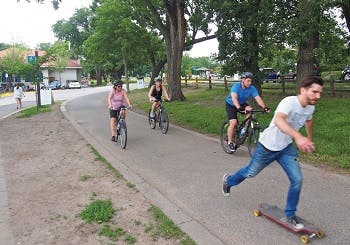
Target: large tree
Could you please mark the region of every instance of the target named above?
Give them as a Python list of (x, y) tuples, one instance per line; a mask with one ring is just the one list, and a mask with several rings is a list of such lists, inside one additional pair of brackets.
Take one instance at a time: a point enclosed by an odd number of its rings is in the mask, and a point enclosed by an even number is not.
[[(271, 42), (273, 36), (277, 29), (274, 29), (272, 25), (268, 24), (273, 17), (272, 9), (274, 9), (273, 2), (266, 0), (258, 0), (236, 1), (224, 0), (226, 1), (212, 1), (213, 6), (216, 10), (217, 14), (218, 29), (219, 51), (218, 60), (222, 61), (225, 64), (223, 68), (226, 74), (232, 74), (238, 71), (249, 71), (255, 74), (258, 74), (259, 67), (258, 66), (259, 55), (263, 47), (268, 43), (276, 50), (275, 43)], [(260, 89), (260, 82), (256, 78), (253, 82), (256, 87)]]
[[(174, 100), (184, 100), (185, 98), (181, 89), (181, 67), (182, 57), (184, 49), (196, 43), (211, 39), (216, 37), (216, 35), (207, 35), (211, 32), (208, 26), (210, 18), (209, 12), (206, 7), (207, 1), (201, 0), (175, 0), (171, 1), (167, 0), (142, 0), (151, 14), (154, 25), (149, 28), (157, 28), (164, 39), (166, 46), (168, 77), (168, 89), (170, 97)], [(206, 37), (196, 38), (199, 31), (203, 31)], [(135, 5), (138, 5), (139, 1), (133, 1)]]

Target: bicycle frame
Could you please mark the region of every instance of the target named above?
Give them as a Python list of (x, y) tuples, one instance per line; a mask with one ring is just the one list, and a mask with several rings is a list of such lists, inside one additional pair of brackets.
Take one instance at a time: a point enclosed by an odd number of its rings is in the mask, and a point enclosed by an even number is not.
[[(245, 120), (240, 124), (238, 123), (237, 127), (236, 128), (236, 133), (238, 137), (239, 141), (240, 142), (235, 142), (240, 144), (241, 145), (244, 144), (244, 143), (246, 139), (249, 135), (251, 131), (252, 130), (254, 129), (256, 124), (259, 124), (255, 117), (255, 113), (258, 112), (263, 112), (259, 110), (253, 110), (253, 111), (249, 113)], [(245, 134), (241, 135), (241, 131), (245, 126), (246, 128)]]
[[(255, 116), (256, 113), (265, 113), (265, 110), (252, 110), (243, 121), (242, 123), (239, 123), (237, 118), (238, 125), (236, 126), (235, 133), (233, 137), (233, 142), (235, 143), (236, 149), (243, 145), (248, 138), (248, 147), (249, 153), (252, 157), (255, 147), (256, 142), (257, 143), (260, 133), (265, 127), (261, 126)], [(222, 125), (220, 139), (223, 150), (227, 153), (232, 154), (233, 152), (228, 148), (227, 141), (227, 128), (229, 124), (229, 121), (225, 121)], [(243, 128), (246, 128), (245, 133), (241, 134)]]
[(123, 150), (124, 149), (125, 149), (127, 141), (127, 129), (125, 119), (125, 113), (128, 108), (124, 107), (122, 108), (120, 108), (120, 112), (117, 119), (116, 124), (116, 140), (117, 142), (120, 135), (120, 144)]
[(155, 117), (151, 119), (149, 115), (149, 122), (151, 129), (154, 129), (156, 127), (157, 123), (161, 129), (162, 133), (165, 134), (167, 133), (169, 125), (169, 120), (168, 115), (163, 105), (162, 101), (160, 101), (159, 105), (154, 109)]

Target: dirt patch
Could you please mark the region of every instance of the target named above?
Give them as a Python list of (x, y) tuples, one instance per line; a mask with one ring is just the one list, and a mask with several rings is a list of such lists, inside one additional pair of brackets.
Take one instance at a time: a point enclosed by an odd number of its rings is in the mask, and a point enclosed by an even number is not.
[(113, 242), (108, 238), (98, 235), (103, 224), (92, 223), (88, 224), (79, 217), (79, 213), (94, 200), (111, 200), (116, 212), (109, 224), (113, 228), (122, 228), (129, 236), (136, 238), (136, 244), (179, 244), (178, 240), (152, 236), (151, 232), (145, 233), (146, 228), (150, 228), (154, 222), (153, 216), (148, 210), (151, 205), (140, 192), (133, 188), (128, 187), (126, 180), (116, 178), (114, 174), (106, 168), (105, 164), (97, 160), (87, 143), (72, 127), (55, 105), (52, 112), (44, 113), (28, 118), (22, 119), (11, 117), (1, 121), (0, 131), (2, 158), (6, 180), (10, 215), (10, 225), (14, 235), (16, 244), (126, 244), (125, 236), (120, 237), (118, 241)]

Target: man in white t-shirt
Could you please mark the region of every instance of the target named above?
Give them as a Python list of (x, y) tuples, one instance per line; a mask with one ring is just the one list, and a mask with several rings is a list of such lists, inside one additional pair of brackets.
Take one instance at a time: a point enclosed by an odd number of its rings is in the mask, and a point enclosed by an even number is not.
[[(239, 184), (247, 178), (255, 176), (272, 162), (277, 161), (289, 178), (290, 183), (285, 210), (285, 214), (288, 221), (297, 229), (302, 229), (304, 226), (295, 214), (299, 200), (303, 179), (298, 157), (297, 150), (293, 144), (293, 138), (298, 149), (304, 152), (311, 153), (315, 150), (315, 146), (312, 141), (313, 129), (313, 125), (312, 116), (317, 102), (320, 98), (323, 90), (323, 80), (317, 76), (309, 76), (302, 79), (298, 96), (290, 96), (283, 99), (279, 104), (268, 128), (265, 129), (261, 135), (252, 159), (249, 164), (231, 175), (224, 174), (223, 179), (223, 184), (222, 191), (225, 196), (229, 196), (231, 187)], [(298, 130), (305, 125), (307, 137), (303, 136)]]
[(17, 109), (22, 108), (22, 97), (25, 96), (23, 91), (22, 87), (19, 86), (19, 83), (17, 83), (14, 89), (14, 97), (16, 101), (17, 107)]

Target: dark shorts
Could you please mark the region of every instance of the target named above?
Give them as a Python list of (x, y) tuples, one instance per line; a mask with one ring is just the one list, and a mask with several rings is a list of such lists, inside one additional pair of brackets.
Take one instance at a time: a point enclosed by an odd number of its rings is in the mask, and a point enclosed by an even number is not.
[[(226, 111), (228, 120), (235, 119), (237, 119), (237, 114), (239, 111), (236, 107), (227, 103), (226, 104)], [(249, 104), (246, 103), (242, 105), (240, 105), (245, 107)]]
[(118, 118), (120, 113), (121, 108), (125, 108), (125, 106), (122, 106), (117, 109), (112, 109), (114, 110), (110, 109), (109, 112), (110, 110), (110, 118)]

